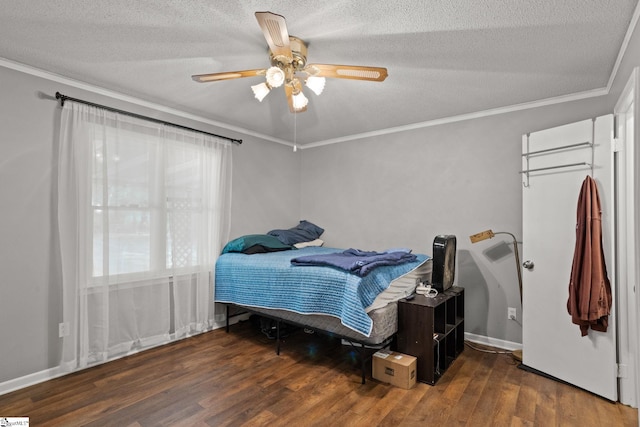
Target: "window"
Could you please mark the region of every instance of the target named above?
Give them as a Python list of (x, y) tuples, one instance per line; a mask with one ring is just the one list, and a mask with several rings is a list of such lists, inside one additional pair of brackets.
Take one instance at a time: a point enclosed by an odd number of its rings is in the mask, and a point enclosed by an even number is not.
[(105, 140), (99, 139), (93, 140), (92, 174), (93, 249), (92, 277), (102, 277), (107, 272), (112, 276), (152, 272), (160, 276), (172, 269), (186, 269), (198, 265), (199, 251), (198, 238), (205, 232), (200, 227), (207, 213), (203, 206), (202, 169), (203, 162), (200, 156), (207, 155), (196, 145), (185, 143), (168, 143), (156, 137), (133, 131), (125, 131), (121, 129), (117, 137), (108, 134)]

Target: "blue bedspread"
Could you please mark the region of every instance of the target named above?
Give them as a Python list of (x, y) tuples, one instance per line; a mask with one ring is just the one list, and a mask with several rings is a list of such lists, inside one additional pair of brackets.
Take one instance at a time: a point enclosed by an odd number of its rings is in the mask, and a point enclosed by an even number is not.
[(341, 249), (319, 247), (310, 247), (301, 249), (250, 255), (235, 253), (227, 253), (219, 256), (215, 269), (215, 302), (232, 303), (255, 307), (287, 310), (303, 314), (322, 314), (338, 317), (343, 325), (368, 337), (371, 333), (372, 322), (365, 310), (374, 300), (378, 294), (387, 288), (392, 280), (409, 272), (429, 258), (425, 255), (416, 255), (416, 261), (397, 265), (378, 267), (363, 278), (339, 269), (323, 266), (310, 266), (302, 268), (291, 265), (291, 259), (300, 256), (335, 253)]

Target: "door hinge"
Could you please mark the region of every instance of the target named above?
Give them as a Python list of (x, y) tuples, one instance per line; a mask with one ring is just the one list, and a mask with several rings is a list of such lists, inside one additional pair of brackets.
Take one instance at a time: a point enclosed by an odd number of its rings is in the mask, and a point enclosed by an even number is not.
[(628, 378), (628, 365), (624, 364), (617, 364), (617, 378)]
[(621, 140), (618, 138), (614, 138), (613, 137), (611, 146), (612, 148), (612, 152), (617, 152), (621, 151), (622, 145)]

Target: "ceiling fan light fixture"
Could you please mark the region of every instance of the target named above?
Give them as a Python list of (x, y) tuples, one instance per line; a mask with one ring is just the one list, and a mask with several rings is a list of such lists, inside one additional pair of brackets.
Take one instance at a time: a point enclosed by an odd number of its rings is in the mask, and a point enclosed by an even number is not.
[(250, 86), (253, 91), (255, 98), (259, 100), (258, 101), (262, 102), (262, 101), (269, 93), (271, 89), (269, 85), (264, 82), (257, 85)]
[(308, 102), (308, 98), (300, 91), (299, 92), (292, 95), (292, 98), (293, 106), (295, 110), (299, 110), (303, 109), (307, 106)]
[(272, 88), (279, 87), (284, 83), (285, 79), (285, 75), (284, 71), (274, 65), (267, 70), (266, 74), (266, 78), (267, 82)]
[(311, 76), (307, 77), (307, 78), (305, 83), (307, 87), (313, 91), (316, 95), (320, 95), (323, 91), (325, 86), (326, 80), (324, 77)]
[(309, 99), (302, 93), (303, 83), (318, 96), (323, 92), (327, 78), (350, 79), (383, 82), (388, 75), (386, 68), (355, 65), (341, 65), (316, 63), (307, 65), (307, 52), (308, 44), (303, 40), (289, 34), (284, 16), (267, 11), (254, 13), (266, 41), (271, 64), (269, 68), (252, 69), (237, 71), (192, 75), (192, 79), (197, 82), (203, 83), (250, 77), (264, 76), (267, 82), (251, 86), (256, 99), (261, 102), (273, 88), (283, 86), (290, 113), (306, 112)]

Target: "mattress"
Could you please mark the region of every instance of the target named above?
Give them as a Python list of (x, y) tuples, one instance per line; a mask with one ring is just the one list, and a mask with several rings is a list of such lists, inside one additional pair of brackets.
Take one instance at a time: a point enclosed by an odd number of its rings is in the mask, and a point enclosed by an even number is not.
[[(287, 255), (279, 253), (278, 257), (273, 256), (254, 258), (262, 255), (238, 255), (226, 258), (234, 263), (216, 267), (216, 302), (230, 303), (264, 315), (281, 319), (286, 322), (332, 333), (352, 340), (370, 345), (380, 344), (397, 332), (397, 301), (413, 293), (417, 284), (431, 282), (432, 260), (425, 256), (420, 256), (420, 260), (405, 268), (403, 274), (382, 275), (389, 280), (378, 283), (380, 289), (365, 308), (362, 304), (359, 309), (370, 324), (369, 331), (356, 328), (345, 322), (345, 318), (335, 313), (322, 313), (317, 310), (304, 311), (287, 308), (286, 306), (274, 307), (263, 306), (264, 302), (258, 297), (254, 300), (248, 300), (247, 294), (254, 294), (267, 287), (255, 286), (257, 275), (261, 274), (254, 271), (249, 280), (239, 277), (236, 263), (249, 261), (259, 264), (265, 260), (270, 260), (268, 271), (271, 276), (278, 277), (278, 270), (270, 262)], [(330, 288), (332, 283), (303, 276), (294, 288), (288, 284), (289, 293), (292, 289), (304, 292), (302, 282), (315, 282), (315, 287)], [(336, 270), (328, 267), (294, 267), (295, 272), (311, 273), (318, 268), (323, 271), (322, 276), (326, 280), (326, 274), (335, 274)], [(342, 281), (339, 287), (346, 288), (354, 279), (351, 274), (341, 273), (349, 278), (346, 282)], [(271, 283), (268, 293), (273, 293), (280, 283)], [(231, 267), (233, 271), (233, 282), (229, 273), (221, 273)], [(237, 295), (233, 287), (242, 287), (241, 295)], [(364, 284), (357, 282), (356, 288)], [(380, 273), (384, 272), (386, 268), (382, 267)], [(291, 274), (291, 269), (286, 273)]]
[(379, 266), (363, 277), (335, 268), (323, 266), (293, 266), (290, 260), (297, 256), (333, 253), (338, 249), (317, 247), (250, 255), (232, 253), (223, 254), (217, 260), (215, 270), (215, 302), (230, 303), (243, 306), (272, 309), (280, 309), (306, 315), (317, 314), (329, 315), (340, 319), (343, 325), (366, 336), (370, 335), (373, 324), (365, 309), (371, 305), (379, 294), (389, 287), (392, 281), (412, 271), (430, 257), (423, 255), (416, 255), (416, 260), (398, 265)]
[(383, 307), (392, 302), (395, 302), (414, 293), (417, 284), (425, 283), (431, 283), (432, 267), (432, 259), (428, 259), (407, 273), (392, 281), (387, 289), (380, 293), (371, 304), (364, 310), (368, 313), (379, 308)]

